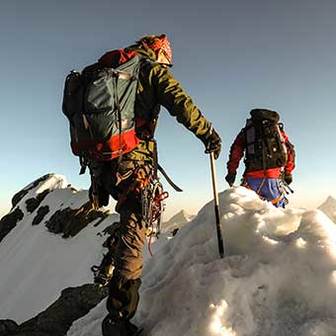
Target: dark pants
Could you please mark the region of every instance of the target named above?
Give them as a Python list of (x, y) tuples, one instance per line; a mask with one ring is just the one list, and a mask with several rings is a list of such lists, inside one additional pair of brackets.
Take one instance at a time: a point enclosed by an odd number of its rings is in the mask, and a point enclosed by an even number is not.
[(142, 191), (153, 172), (153, 166), (147, 162), (141, 161), (130, 161), (124, 160), (120, 162), (114, 160), (109, 162), (97, 163), (90, 164), (90, 170), (95, 183), (94, 190), (90, 192), (96, 192), (100, 201), (100, 205), (107, 205), (109, 194), (117, 201), (116, 210), (120, 215), (120, 224), (114, 233), (115, 237), (113, 240), (113, 260), (115, 268), (109, 286), (109, 296), (107, 302), (107, 308), (112, 319), (124, 319), (129, 320), (134, 316), (139, 302), (139, 289), (141, 282), (140, 278), (143, 266), (143, 250), (146, 238), (146, 226), (143, 218), (142, 195)]

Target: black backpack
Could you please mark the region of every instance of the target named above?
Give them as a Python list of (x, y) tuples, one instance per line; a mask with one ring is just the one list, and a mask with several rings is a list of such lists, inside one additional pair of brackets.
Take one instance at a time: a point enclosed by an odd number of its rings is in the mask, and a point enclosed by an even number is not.
[(280, 117), (277, 112), (265, 109), (254, 109), (250, 112), (251, 118), (247, 120), (247, 123), (244, 129), (246, 149), (245, 156), (245, 163), (247, 171), (264, 170), (274, 168), (280, 168), (286, 165), (287, 159), (287, 150), (284, 137), (281, 132), (284, 126), (279, 121)]
[(71, 148), (73, 153), (78, 156), (101, 161), (111, 160), (133, 150), (139, 143), (135, 130), (135, 114), (134, 112), (141, 58), (136, 56), (115, 68), (109, 68), (103, 67), (96, 63), (85, 68), (81, 73), (72, 71), (67, 77), (65, 82), (62, 109), (69, 121), (70, 125)]

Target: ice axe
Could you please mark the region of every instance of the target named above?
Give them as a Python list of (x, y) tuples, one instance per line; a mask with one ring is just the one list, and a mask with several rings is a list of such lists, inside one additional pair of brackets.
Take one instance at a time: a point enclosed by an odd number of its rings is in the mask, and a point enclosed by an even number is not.
[(219, 199), (217, 189), (217, 182), (216, 171), (214, 154), (212, 151), (210, 154), (210, 159), (211, 173), (213, 190), (214, 198), (214, 208), (215, 212), (216, 226), (218, 245), (219, 253), (221, 258), (225, 257), (224, 256), (224, 248), (223, 237), (221, 231), (220, 223), (219, 204)]

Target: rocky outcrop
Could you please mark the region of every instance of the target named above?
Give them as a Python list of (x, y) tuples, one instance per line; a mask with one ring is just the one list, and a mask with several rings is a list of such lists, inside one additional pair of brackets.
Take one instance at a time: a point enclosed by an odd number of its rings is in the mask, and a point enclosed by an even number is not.
[(35, 211), (39, 206), (44, 199), (50, 192), (50, 191), (48, 188), (41, 193), (37, 194), (37, 196), (32, 198), (27, 199), (25, 203), (26, 203), (26, 208), (29, 213), (31, 213)]
[(12, 208), (14, 209), (17, 204), (27, 195), (29, 191), (36, 187), (39, 183), (45, 181), (53, 175), (54, 174), (46, 174), (33, 182), (29, 185), (14, 195), (12, 199)]
[(49, 212), (50, 210), (49, 206), (43, 206), (39, 208), (38, 207), (37, 214), (34, 218), (32, 222), (32, 225), (37, 225), (41, 223), (45, 217)]
[[(4, 320), (0, 321), (0, 336), (65, 336), (73, 322), (85, 315), (108, 295), (108, 291), (106, 287), (100, 288), (94, 284), (86, 284), (79, 287), (69, 288), (63, 290), (60, 297), (42, 313), (18, 326), (14, 321)], [(1, 334), (1, 326), (5, 326), (2, 329), (7, 330), (7, 334)], [(8, 325), (7, 329), (5, 329), (7, 324)]]
[[(100, 225), (105, 218), (109, 217), (109, 224), (117, 220), (119, 216), (113, 216), (107, 211), (93, 209), (90, 202), (84, 203), (88, 200), (86, 191), (79, 191), (68, 184), (63, 176), (54, 174), (48, 174), (35, 181), (16, 194), (12, 200), (13, 209), (0, 220), (0, 242), (11, 230), (14, 235), (16, 230), (12, 231), (17, 225), (24, 225), (29, 236), (29, 225), (40, 225), (40, 228), (35, 227), (34, 232), (44, 232), (48, 230), (65, 238), (73, 237), (89, 226), (95, 227)], [(65, 336), (72, 323), (85, 315), (107, 295), (107, 288), (100, 288), (94, 284), (82, 284), (77, 287), (64, 289), (59, 298), (46, 309), (33, 318), (19, 325), (13, 320), (0, 320), (0, 336)], [(97, 241), (100, 250), (105, 230), (93, 229), (94, 233), (100, 237), (101, 242)], [(0, 246), (8, 251), (6, 244)], [(59, 291), (57, 287), (53, 295)], [(88, 268), (92, 265), (90, 261)], [(107, 222), (101, 225), (106, 226)], [(26, 249), (29, 254), (30, 249)]]
[(14, 333), (10, 334), (6, 334), (6, 336), (12, 336), (10, 335), (21, 336), (59, 336), (52, 333), (36, 332), (30, 331), (26, 332), (24, 331), (22, 332), (21, 332), (13, 334)]
[[(8, 214), (1, 218), (0, 223), (0, 243), (6, 235), (14, 228), (15, 228), (18, 222), (24, 218), (24, 214), (18, 205), (22, 200), (33, 188), (37, 187), (39, 183), (45, 181), (54, 174), (47, 174), (36, 180), (26, 187), (14, 195), (12, 199), (12, 210)], [(25, 201), (27, 211), (30, 213), (34, 212), (40, 205), (44, 198), (49, 194), (50, 190), (47, 189), (40, 193), (35, 197), (29, 199)], [(35, 225), (41, 222), (46, 214), (46, 208), (40, 210), (36, 217), (34, 218), (33, 223)]]
[[(100, 222), (104, 220), (108, 215), (108, 212), (104, 212), (99, 210), (91, 209), (89, 202), (80, 208), (76, 209), (67, 208), (60, 210), (56, 211), (47, 222), (46, 226), (50, 232), (57, 234), (61, 234), (63, 238), (67, 238), (75, 236), (90, 223), (100, 218)], [(97, 224), (95, 222), (95, 227)]]
[(18, 206), (17, 208), (6, 215), (0, 220), (0, 243), (6, 235), (16, 226), (19, 221), (23, 219), (24, 215), (20, 208)]
[(0, 320), (0, 336), (5, 336), (10, 335), (17, 331), (19, 326), (18, 325), (15, 321), (7, 319), (5, 320)]

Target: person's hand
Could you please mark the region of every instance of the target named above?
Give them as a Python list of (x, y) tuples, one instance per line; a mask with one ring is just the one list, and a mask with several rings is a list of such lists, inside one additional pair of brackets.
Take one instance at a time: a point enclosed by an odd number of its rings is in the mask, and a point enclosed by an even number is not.
[(208, 154), (212, 153), (214, 154), (214, 158), (216, 159), (219, 157), (221, 150), (221, 139), (217, 132), (212, 128), (209, 133), (209, 134), (206, 135), (201, 137), (201, 139), (205, 146), (205, 153)]
[(236, 173), (228, 173), (225, 177), (225, 179), (229, 185), (231, 187), (232, 187), (235, 181), (236, 175)]
[(290, 185), (292, 183), (293, 179), (292, 174), (288, 173), (285, 173), (284, 178), (285, 183), (288, 185)]

